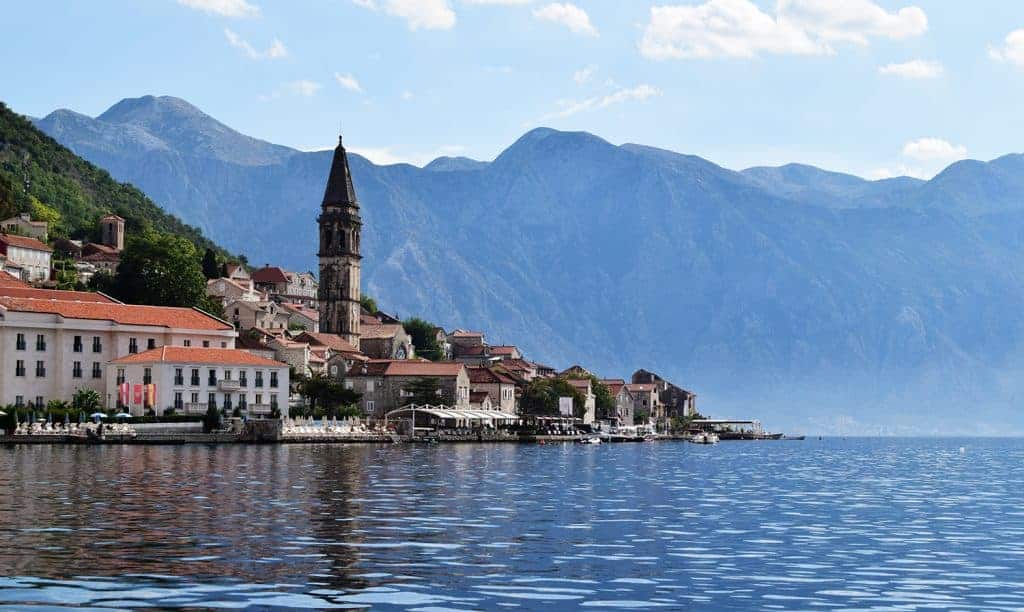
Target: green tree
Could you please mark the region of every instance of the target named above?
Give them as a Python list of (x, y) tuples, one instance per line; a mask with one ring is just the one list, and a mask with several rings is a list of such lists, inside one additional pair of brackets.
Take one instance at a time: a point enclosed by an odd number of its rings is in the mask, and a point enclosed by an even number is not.
[(573, 397), (574, 417), (583, 418), (585, 410), (585, 399), (582, 394), (565, 379), (559, 378), (538, 378), (529, 383), (523, 393), (521, 401), (521, 407), (524, 413), (533, 416), (559, 416), (559, 397)]
[(215, 402), (208, 403), (207, 411), (204, 416), (203, 422), (205, 431), (208, 432), (219, 430), (222, 425), (222, 419), (220, 411), (217, 408)]
[(412, 380), (402, 389), (407, 395), (405, 404), (430, 405), (448, 405), (453, 404), (451, 394), (445, 389), (441, 388), (437, 378), (422, 377)]
[(311, 410), (315, 412), (319, 407), (328, 416), (338, 416), (338, 409), (353, 405), (359, 401), (361, 394), (346, 388), (339, 381), (321, 374), (317, 374), (301, 381), (298, 387), (299, 393), (309, 402)]
[(444, 356), (443, 351), (437, 341), (437, 327), (431, 323), (422, 319), (414, 317), (403, 321), (403, 326), (405, 330), (411, 337), (415, 350), (417, 356), (433, 361), (440, 361)]
[(216, 253), (212, 248), (207, 247), (202, 259), (202, 272), (207, 279), (220, 278), (220, 273)]
[(360, 299), (361, 307), (371, 314), (375, 314), (379, 311), (376, 303), (374, 299), (366, 294), (362, 294)]
[(185, 238), (153, 231), (147, 231), (141, 235), (130, 238), (121, 259), (112, 289), (114, 296), (127, 303), (167, 306), (195, 307), (210, 306), (206, 299), (206, 280), (203, 274), (195, 246)]
[(102, 399), (100, 395), (96, 390), (88, 388), (79, 388), (74, 393), (72, 397), (71, 407), (75, 410), (84, 412), (90, 414), (100, 409), (102, 403)]
[(597, 376), (591, 374), (588, 376), (576, 376), (570, 375), (566, 378), (573, 379), (589, 379), (591, 383), (591, 388), (595, 398), (595, 411), (598, 419), (603, 419), (614, 413), (616, 406), (616, 400), (611, 394), (609, 388), (601, 382)]

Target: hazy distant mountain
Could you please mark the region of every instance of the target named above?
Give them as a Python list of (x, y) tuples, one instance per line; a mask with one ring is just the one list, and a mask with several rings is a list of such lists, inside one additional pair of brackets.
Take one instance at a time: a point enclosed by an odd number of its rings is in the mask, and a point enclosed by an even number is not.
[[(533, 358), (562, 366), (579, 361), (607, 375), (628, 376), (637, 366), (657, 370), (700, 393), (699, 407), (720, 416), (757, 416), (769, 423), (813, 430), (865, 432), (884, 422), (890, 431), (932, 431), (951, 424), (959, 431), (1024, 432), (1024, 420), (1015, 408), (1024, 336), (1024, 160), (1018, 155), (987, 162), (960, 161), (929, 182), (906, 178), (874, 182), (801, 165), (731, 171), (697, 157), (636, 145), (614, 146), (591, 134), (538, 129), (525, 134), (492, 162), (443, 157), (422, 169), (405, 164), (379, 167), (354, 154), (350, 158), (364, 217), (364, 290), (401, 315), (422, 315), (444, 325), (482, 328), (493, 342), (516, 342)], [(37, 122), (44, 131), (122, 180), (129, 181), (230, 250), (247, 253), (254, 264), (273, 262), (297, 269), (316, 269), (315, 221), (332, 153), (301, 152), (241, 136), (180, 99), (148, 97), (120, 102), (95, 120), (62, 110)]]

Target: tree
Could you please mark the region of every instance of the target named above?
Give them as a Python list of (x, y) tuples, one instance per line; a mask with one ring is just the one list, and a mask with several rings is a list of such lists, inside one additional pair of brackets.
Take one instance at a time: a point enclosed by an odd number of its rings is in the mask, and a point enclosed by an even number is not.
[(413, 380), (406, 384), (402, 391), (408, 394), (406, 403), (421, 405), (450, 405), (452, 402), (451, 394), (445, 389), (441, 388), (437, 378), (422, 377)]
[(196, 248), (191, 242), (183, 238), (150, 230), (130, 239), (122, 257), (111, 289), (115, 297), (127, 303), (167, 306), (193, 307), (206, 305), (206, 280), (203, 274)]
[(206, 250), (202, 259), (202, 270), (204, 275), (207, 279), (211, 279), (220, 277), (220, 270), (218, 265), (216, 253), (213, 249), (208, 247)]
[(87, 388), (79, 388), (73, 393), (71, 405), (74, 410), (82, 411), (88, 413), (93, 413), (100, 409), (102, 401), (99, 393), (93, 389)]
[(433, 361), (438, 361), (443, 359), (444, 355), (443, 351), (437, 341), (437, 327), (429, 322), (419, 318), (415, 317), (403, 321), (403, 326), (405, 330), (411, 337), (415, 350), (417, 356)]
[(524, 413), (535, 416), (559, 416), (559, 397), (573, 397), (574, 418), (583, 418), (585, 411), (585, 399), (582, 394), (565, 379), (559, 378), (538, 378), (529, 383), (523, 393), (521, 401), (521, 406)]
[(362, 294), (360, 299), (361, 307), (371, 314), (375, 314), (379, 311), (376, 303), (374, 299), (366, 294)]
[(597, 376), (591, 374), (588, 376), (577, 376), (569, 375), (568, 379), (589, 379), (591, 383), (591, 388), (595, 398), (595, 410), (596, 414), (599, 419), (605, 419), (615, 412), (616, 406), (616, 400), (611, 394), (609, 389), (605, 384), (601, 383)]
[(222, 427), (221, 415), (214, 402), (210, 402), (203, 420), (204, 426), (204, 430), (208, 432), (218, 430)]
[(346, 388), (338, 381), (322, 374), (317, 374), (301, 381), (298, 387), (300, 394), (310, 402), (310, 408), (314, 411), (319, 407), (329, 416), (338, 416), (338, 408), (349, 406), (357, 403), (361, 397), (361, 394)]

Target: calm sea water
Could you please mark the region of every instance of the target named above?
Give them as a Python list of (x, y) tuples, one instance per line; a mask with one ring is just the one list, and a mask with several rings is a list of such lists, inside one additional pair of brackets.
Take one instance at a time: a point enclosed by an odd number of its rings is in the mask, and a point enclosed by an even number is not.
[(366, 607), (428, 611), (513, 608), (864, 609), (953, 608), (1024, 609), (1024, 441), (1018, 440), (860, 440), (724, 443), (711, 447), (674, 443), (601, 445), (284, 446), (160, 447), (5, 447), (0, 455), (0, 607), (34, 604), (109, 607), (167, 606)]

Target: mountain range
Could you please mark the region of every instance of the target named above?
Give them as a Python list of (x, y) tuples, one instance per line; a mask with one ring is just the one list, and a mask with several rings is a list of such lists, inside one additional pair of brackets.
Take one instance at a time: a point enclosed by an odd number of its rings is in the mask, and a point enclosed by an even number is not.
[[(516, 343), (533, 359), (564, 367), (578, 362), (604, 375), (628, 377), (635, 368), (647, 367), (699, 393), (698, 408), (715, 416), (758, 417), (771, 427), (825, 433), (1024, 433), (1017, 397), (1024, 364), (1024, 155), (1009, 155), (987, 162), (968, 160), (955, 163), (929, 181), (906, 178), (870, 181), (801, 164), (731, 171), (699, 157), (633, 144), (617, 146), (589, 133), (538, 128), (523, 135), (491, 162), (442, 157), (421, 168), (405, 164), (381, 166), (349, 154), (364, 221), (364, 291), (401, 316), (421, 316), (442, 325), (482, 329), (492, 343)], [(120, 101), (96, 119), (63, 109), (35, 121), (38, 127), (76, 153), (139, 187), (152, 199), (232, 252), (244, 253), (255, 266), (267, 262), (302, 270), (316, 270), (316, 219), (332, 152), (304, 152), (242, 135), (178, 98), (147, 96)]]

